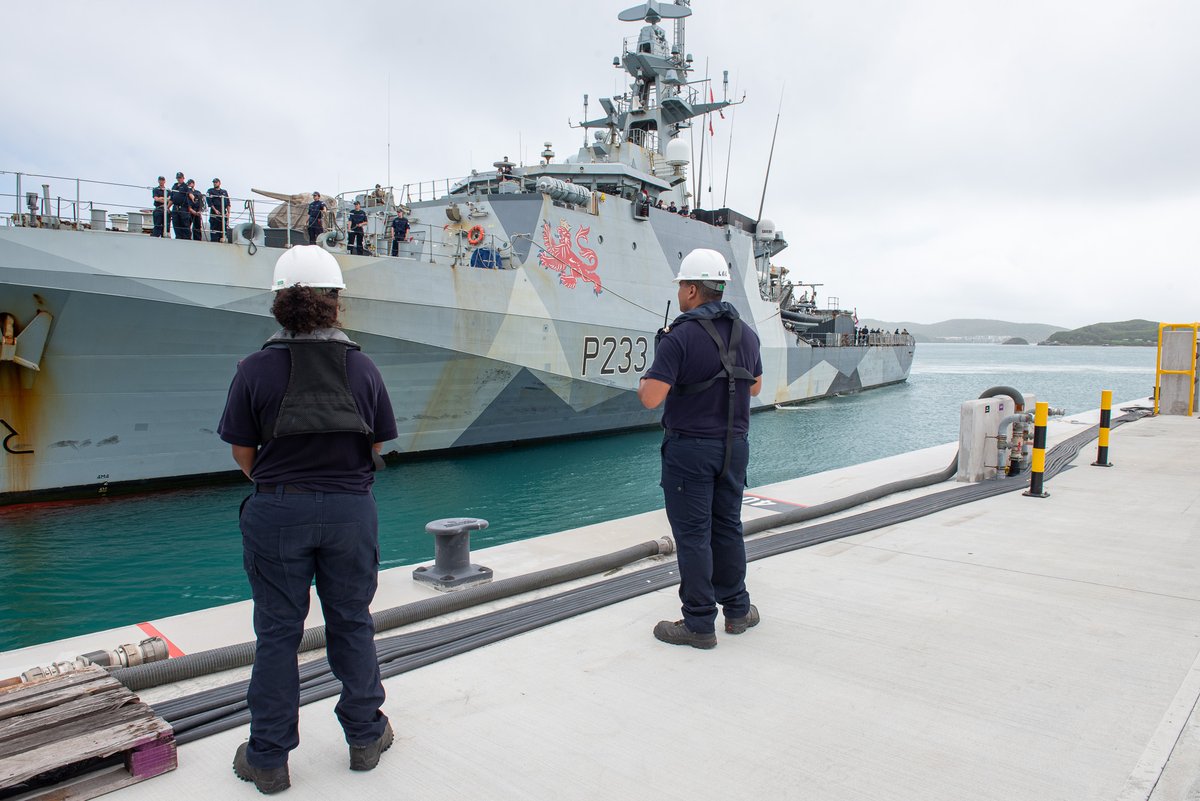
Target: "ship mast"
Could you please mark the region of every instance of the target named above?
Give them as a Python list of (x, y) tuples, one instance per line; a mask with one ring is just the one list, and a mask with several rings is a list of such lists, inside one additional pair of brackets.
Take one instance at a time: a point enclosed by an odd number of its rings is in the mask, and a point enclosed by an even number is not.
[[(632, 48), (626, 43), (621, 56), (614, 58), (614, 65), (623, 68), (631, 77), (630, 92), (620, 97), (599, 99), (606, 116), (581, 122), (583, 128), (609, 129), (621, 139), (664, 155), (668, 144), (688, 121), (735, 104), (727, 99), (715, 102), (697, 102), (698, 95), (691, 91), (685, 96), (682, 91), (689, 83), (688, 77), (693, 59), (685, 50), (685, 19), (692, 14), (689, 0), (647, 0), (643, 4), (621, 11), (618, 20), (644, 23)], [(657, 24), (665, 19), (674, 20), (674, 42), (668, 45), (666, 32)]]

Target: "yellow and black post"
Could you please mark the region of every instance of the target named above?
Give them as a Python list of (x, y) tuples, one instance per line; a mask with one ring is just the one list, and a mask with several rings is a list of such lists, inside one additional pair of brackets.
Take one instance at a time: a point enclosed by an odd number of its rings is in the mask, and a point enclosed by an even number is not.
[(1046, 431), (1048, 418), (1048, 402), (1037, 402), (1035, 409), (1035, 424), (1031, 471), (1030, 488), (1023, 494), (1031, 497), (1045, 498), (1049, 495), (1043, 489), (1046, 439), (1047, 435)]
[(1109, 439), (1111, 422), (1112, 390), (1103, 390), (1102, 395), (1099, 430), (1099, 441), (1096, 461), (1091, 464), (1097, 466), (1109, 467), (1114, 466), (1108, 461)]

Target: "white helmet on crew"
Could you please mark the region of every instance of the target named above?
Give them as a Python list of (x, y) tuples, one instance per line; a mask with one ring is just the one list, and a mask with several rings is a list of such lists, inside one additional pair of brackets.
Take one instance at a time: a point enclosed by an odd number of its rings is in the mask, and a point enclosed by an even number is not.
[(340, 267), (335, 258), (322, 247), (313, 245), (292, 247), (284, 252), (277, 261), (274, 270), (272, 291), (277, 291), (294, 286), (303, 286), (319, 288), (346, 289)]
[(725, 283), (730, 280), (730, 274), (727, 262), (721, 254), (713, 249), (694, 249), (683, 258), (675, 282), (690, 281), (704, 282), (716, 291), (723, 291)]

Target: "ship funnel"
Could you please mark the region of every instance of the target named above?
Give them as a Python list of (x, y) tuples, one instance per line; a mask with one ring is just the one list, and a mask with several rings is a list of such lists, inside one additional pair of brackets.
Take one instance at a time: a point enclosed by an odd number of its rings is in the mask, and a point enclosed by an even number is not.
[(233, 240), (235, 244), (243, 244), (252, 243), (258, 246), (263, 246), (265, 243), (265, 233), (263, 228), (256, 223), (248, 222), (236, 226), (233, 230)]

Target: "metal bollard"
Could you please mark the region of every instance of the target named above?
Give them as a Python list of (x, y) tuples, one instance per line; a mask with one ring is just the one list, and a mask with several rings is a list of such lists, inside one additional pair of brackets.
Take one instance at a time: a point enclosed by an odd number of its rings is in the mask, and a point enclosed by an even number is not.
[(1098, 447), (1096, 461), (1091, 464), (1097, 466), (1109, 467), (1114, 466), (1108, 461), (1109, 439), (1111, 422), (1112, 390), (1103, 390), (1102, 393)]
[(413, 572), (414, 580), (426, 583), (441, 591), (450, 591), (463, 588), (472, 584), (490, 582), (494, 572), (489, 568), (470, 563), (470, 548), (469, 543), (470, 531), (487, 529), (488, 520), (473, 518), (450, 518), (432, 521), (426, 525), (426, 531), (435, 536), (435, 562), (433, 566), (416, 567)]
[(1030, 487), (1023, 495), (1032, 497), (1045, 498), (1050, 495), (1043, 490), (1045, 460), (1046, 430), (1049, 408), (1046, 402), (1037, 402), (1035, 410), (1035, 426), (1032, 459)]

